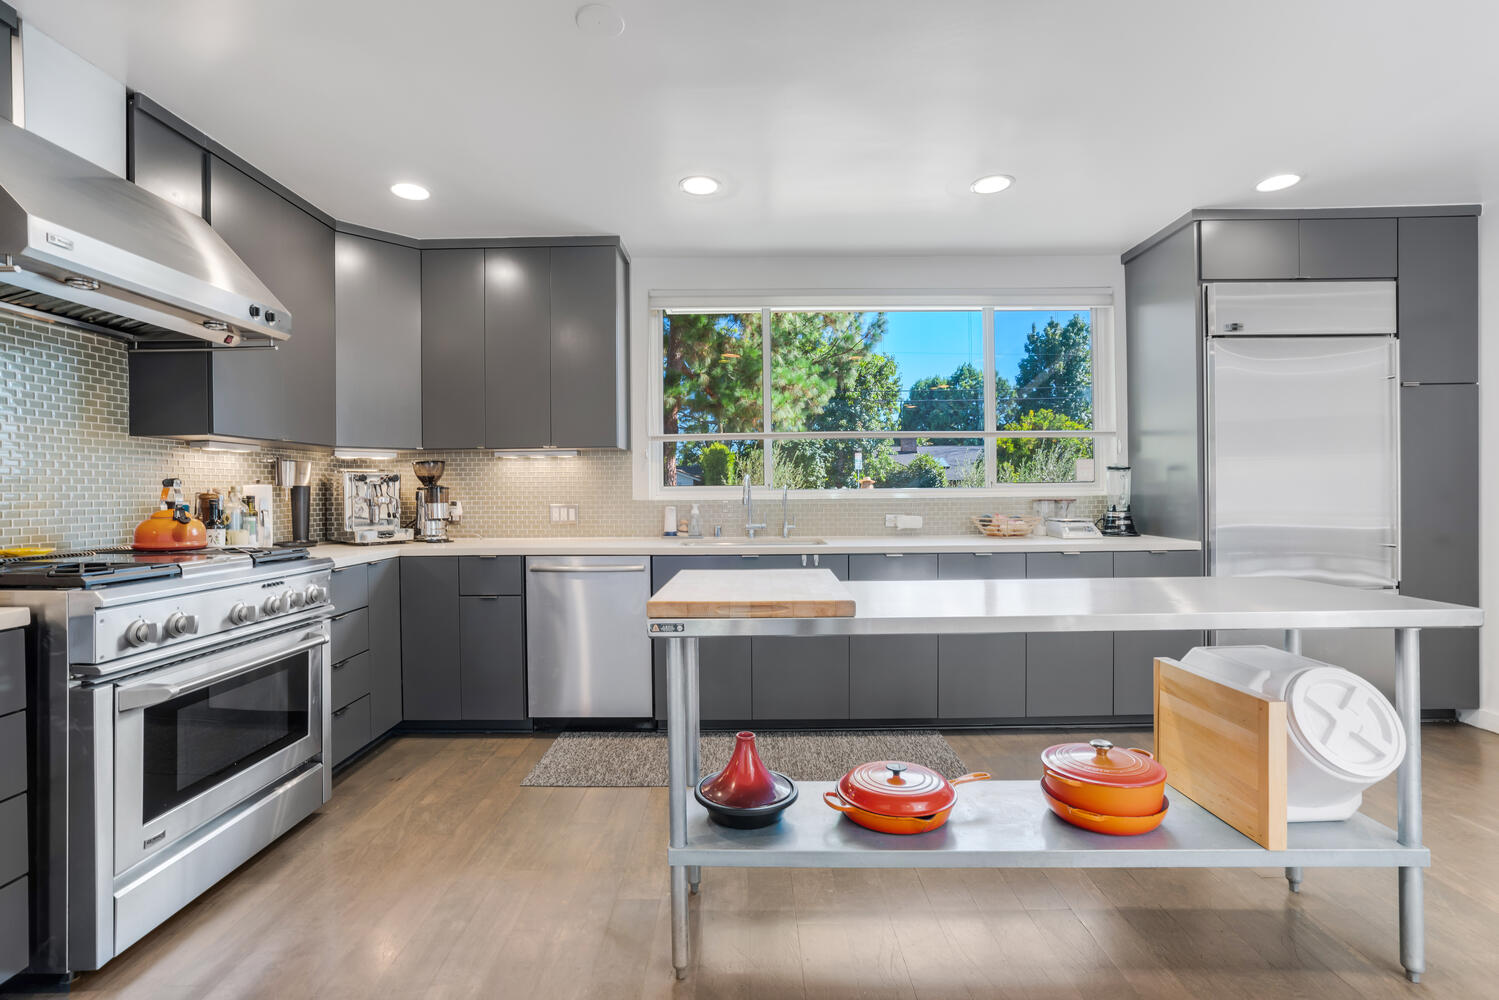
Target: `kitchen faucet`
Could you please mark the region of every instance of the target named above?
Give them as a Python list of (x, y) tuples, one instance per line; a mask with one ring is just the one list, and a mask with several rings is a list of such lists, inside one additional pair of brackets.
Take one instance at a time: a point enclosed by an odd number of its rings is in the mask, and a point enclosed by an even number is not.
[(743, 503), (746, 508), (746, 522), (745, 526), (748, 537), (754, 539), (757, 531), (766, 529), (767, 524), (762, 522), (757, 524), (754, 520), (752, 491), (750, 475), (746, 474), (744, 479)]
[(782, 535), (783, 539), (790, 537), (791, 530), (797, 525), (789, 520), (789, 487), (783, 488), (783, 531)]

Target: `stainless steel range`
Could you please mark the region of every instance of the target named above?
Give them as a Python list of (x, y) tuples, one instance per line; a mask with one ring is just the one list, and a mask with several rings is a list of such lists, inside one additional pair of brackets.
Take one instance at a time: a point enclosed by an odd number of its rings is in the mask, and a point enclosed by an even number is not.
[(331, 795), (331, 769), (324, 764), (329, 730), (329, 559), (308, 559), (306, 549), (273, 549), (141, 554), (116, 549), (0, 564), (0, 605), (28, 606), (36, 623), (28, 652), (33, 788), (39, 789), (32, 818), (34, 943), (30, 973), (45, 975), (97, 969), (320, 806)]

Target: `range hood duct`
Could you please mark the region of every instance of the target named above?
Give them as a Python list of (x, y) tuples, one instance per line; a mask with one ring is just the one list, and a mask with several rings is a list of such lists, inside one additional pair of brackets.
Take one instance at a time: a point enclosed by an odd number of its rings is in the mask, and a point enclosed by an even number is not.
[(20, 127), (0, 121), (0, 308), (75, 323), (149, 347), (192, 345), (201, 348), (271, 345), (289, 338), (292, 315), (203, 219)]

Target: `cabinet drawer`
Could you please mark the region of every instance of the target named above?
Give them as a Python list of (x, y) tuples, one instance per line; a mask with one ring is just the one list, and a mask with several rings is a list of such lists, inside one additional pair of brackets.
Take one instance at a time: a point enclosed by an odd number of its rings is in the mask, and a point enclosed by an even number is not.
[(370, 693), (370, 653), (362, 652), (344, 661), (335, 663), (332, 668), (332, 706), (335, 710), (345, 707), (355, 700)]
[(0, 716), (26, 707), (24, 630), (16, 629), (0, 633)]
[(1033, 579), (1056, 578), (1107, 578), (1113, 575), (1113, 552), (1047, 552), (1047, 553), (1026, 553), (1026, 577)]
[(1162, 552), (1132, 551), (1128, 552), (1117, 552), (1113, 554), (1113, 576), (1118, 577), (1194, 577), (1203, 575), (1201, 551), (1168, 551)]
[(933, 580), (938, 578), (938, 556), (933, 553), (883, 553), (879, 554), (855, 554), (849, 556), (849, 579), (856, 581), (900, 580)]
[(330, 596), (335, 612), (342, 613), (367, 606), (368, 602), (368, 565), (358, 565), (333, 570), (331, 575)]
[(340, 763), (369, 742), (371, 736), (370, 725), (369, 698), (363, 697), (333, 712), (331, 737), (333, 764)]
[(20, 794), (0, 802), (0, 885), (27, 873), (28, 866), (28, 832), (27, 795)]
[(946, 580), (985, 579), (1023, 579), (1026, 575), (1025, 553), (995, 553), (985, 552), (981, 553), (943, 553), (938, 556), (938, 578)]
[(459, 576), (460, 594), (467, 596), (518, 596), (523, 594), (523, 558), (514, 556), (459, 556)]
[(369, 647), (368, 612), (365, 607), (334, 617), (331, 621), (331, 658), (334, 663), (341, 662), (359, 653), (365, 652)]
[(0, 718), (0, 800), (27, 790), (28, 780), (27, 767), (26, 712), (15, 712)]
[(29, 879), (24, 877), (0, 888), (0, 983), (24, 969), (30, 963)]

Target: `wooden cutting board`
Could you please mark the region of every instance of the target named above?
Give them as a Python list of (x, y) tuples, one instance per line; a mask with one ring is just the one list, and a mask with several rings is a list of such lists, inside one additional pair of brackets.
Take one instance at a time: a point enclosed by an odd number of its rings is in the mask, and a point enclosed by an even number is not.
[(795, 618), (852, 617), (855, 613), (855, 603), (842, 582), (828, 569), (788, 569), (784, 570), (692, 570), (679, 572), (648, 603), (648, 618)]

